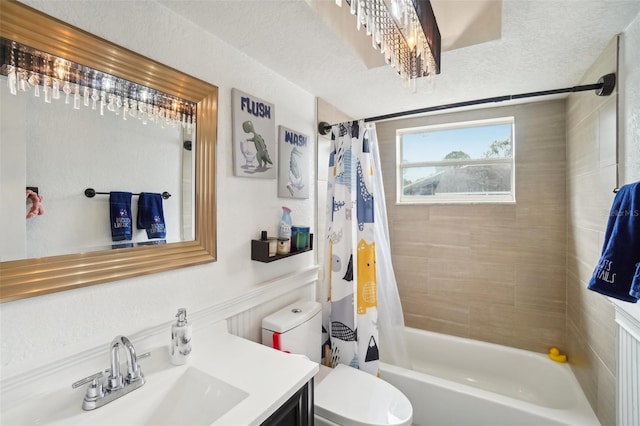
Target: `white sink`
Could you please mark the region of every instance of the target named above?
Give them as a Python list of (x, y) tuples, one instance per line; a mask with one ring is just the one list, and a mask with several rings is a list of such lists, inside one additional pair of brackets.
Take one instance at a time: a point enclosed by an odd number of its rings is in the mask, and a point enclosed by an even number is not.
[(217, 379), (193, 367), (188, 367), (173, 386), (169, 389), (159, 406), (146, 423), (160, 426), (167, 425), (209, 425), (246, 398), (249, 394), (223, 381)]
[[(193, 366), (172, 366), (162, 362), (151, 362), (148, 371), (141, 362), (146, 381), (143, 386), (101, 407), (91, 411), (83, 411), (81, 407), (86, 386), (74, 392), (70, 387), (41, 395), (3, 411), (1, 421), (3, 425), (33, 424), (86, 425), (210, 425), (246, 398), (248, 393)], [(154, 354), (158, 356), (163, 358), (162, 354)]]

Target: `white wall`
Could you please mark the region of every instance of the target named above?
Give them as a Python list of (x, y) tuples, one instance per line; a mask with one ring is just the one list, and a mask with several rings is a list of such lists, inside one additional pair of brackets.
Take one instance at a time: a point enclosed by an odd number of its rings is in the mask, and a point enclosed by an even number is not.
[(259, 231), (264, 228), (271, 234), (276, 232), (282, 204), (292, 207), (294, 223), (313, 225), (315, 191), (311, 190), (309, 200), (278, 199), (276, 181), (233, 177), (231, 142), (231, 106), (230, 89), (234, 87), (275, 104), (276, 123), (310, 135), (314, 135), (314, 97), (225, 43), (154, 2), (76, 1), (61, 0), (56, 2), (30, 1), (26, 3), (58, 18), (163, 63), (211, 83), (219, 87), (217, 167), (218, 233), (218, 261), (214, 263), (7, 303), (0, 305), (2, 377), (90, 348), (105, 344), (105, 357), (108, 344), (116, 334), (129, 334), (171, 320), (178, 307), (185, 307), (190, 311), (197, 311), (258, 288), (261, 283), (290, 272), (306, 268), (314, 263), (314, 255), (310, 252), (268, 264), (250, 261), (250, 239), (259, 237)]

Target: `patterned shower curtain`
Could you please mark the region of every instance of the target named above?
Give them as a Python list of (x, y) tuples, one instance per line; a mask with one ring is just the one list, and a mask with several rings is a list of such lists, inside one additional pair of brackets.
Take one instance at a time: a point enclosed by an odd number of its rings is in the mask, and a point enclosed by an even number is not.
[(326, 337), (323, 353), (327, 365), (345, 364), (378, 375), (379, 352), (378, 315), (376, 260), (376, 233), (374, 229), (374, 201), (372, 186), (376, 172), (369, 137), (371, 133), (363, 121), (355, 121), (334, 126), (332, 130), (329, 166), (327, 204), (327, 217), (328, 229), (325, 262), (325, 283), (328, 288), (329, 317), (325, 318), (323, 326)]

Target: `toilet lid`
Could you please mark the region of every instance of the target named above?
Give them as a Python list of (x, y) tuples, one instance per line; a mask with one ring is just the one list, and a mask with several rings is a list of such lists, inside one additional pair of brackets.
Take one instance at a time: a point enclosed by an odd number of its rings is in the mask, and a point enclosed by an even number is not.
[(382, 425), (410, 425), (412, 420), (412, 407), (409, 399), (395, 387), (379, 378), (354, 368), (343, 365), (337, 365), (315, 388), (315, 393), (314, 397), (316, 414), (343, 426)]

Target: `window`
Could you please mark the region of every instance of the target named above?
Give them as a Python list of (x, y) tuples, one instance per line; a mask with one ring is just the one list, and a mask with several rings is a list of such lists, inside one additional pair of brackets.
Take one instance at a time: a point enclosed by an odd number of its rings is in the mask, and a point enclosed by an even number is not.
[(514, 117), (503, 118), (397, 130), (397, 203), (402, 204), (504, 202), (515, 202), (514, 168)]

